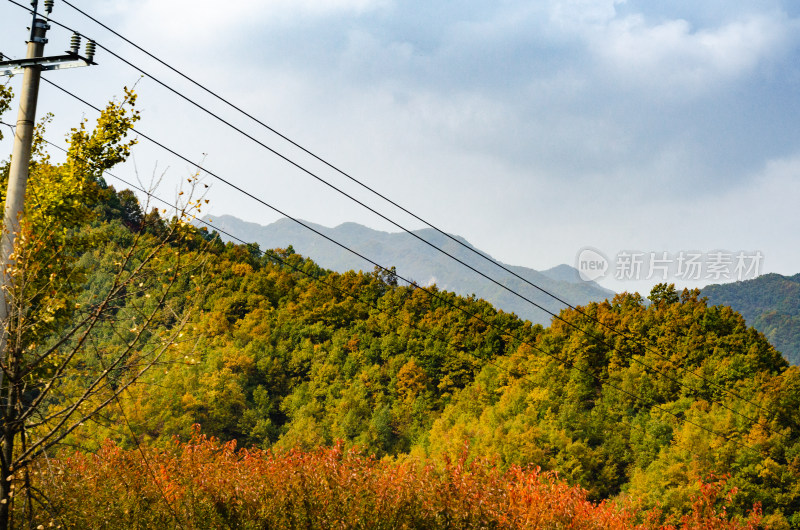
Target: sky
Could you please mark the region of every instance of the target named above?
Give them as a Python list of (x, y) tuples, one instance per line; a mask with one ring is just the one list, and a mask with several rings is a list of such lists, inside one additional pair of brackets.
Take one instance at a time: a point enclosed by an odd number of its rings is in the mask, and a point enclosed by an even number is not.
[[(662, 279), (683, 286), (700, 286), (768, 272), (800, 273), (800, 5), (787, 1), (660, 1), (570, 0), (454, 2), (371, 0), (231, 0), (225, 3), (202, 0), (73, 0), (80, 8), (305, 147), (441, 229), (459, 235), (502, 262), (542, 270), (564, 263), (581, 268), (608, 289), (646, 292)], [(142, 118), (137, 128), (290, 215), (330, 227), (351, 221), (394, 233), (397, 228), (216, 121), (100, 49), (94, 66), (47, 73), (47, 78), (100, 106), (136, 83)], [(57, 0), (52, 18), (87, 35), (403, 226), (414, 230), (424, 226), (210, 97)], [(141, 140), (131, 161), (113, 173), (147, 183), (160, 178), (159, 195), (174, 198), (193, 166)], [(211, 215), (229, 214), (267, 225), (282, 216), (207, 176)], [(47, 137), (58, 142), (83, 118), (95, 120), (94, 111), (43, 84), (38, 111), (55, 113)], [(0, 53), (22, 57), (30, 18), (23, 9), (0, 0)], [(47, 56), (67, 49), (69, 33), (55, 26), (48, 34)], [(598, 276), (579, 256), (606, 263), (605, 276)], [(705, 268), (678, 269), (697, 255)], [(11, 151), (8, 133), (0, 146), (2, 159)], [(16, 107), (2, 118), (12, 122)]]

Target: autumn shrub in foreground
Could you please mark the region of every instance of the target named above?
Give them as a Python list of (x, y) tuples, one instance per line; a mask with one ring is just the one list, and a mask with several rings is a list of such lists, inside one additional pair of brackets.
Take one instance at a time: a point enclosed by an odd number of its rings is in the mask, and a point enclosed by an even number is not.
[[(187, 443), (178, 443), (169, 451), (150, 449), (126, 451), (108, 442), (97, 454), (80, 454), (40, 463), (31, 483), (51, 513), (36, 509), (33, 527), (51, 525), (72, 528), (536, 528), (652, 528), (659, 514), (643, 513), (608, 502), (587, 502), (585, 490), (560, 482), (554, 474), (515, 467), (505, 471), (481, 459), (466, 465), (466, 458), (440, 466), (382, 461), (338, 446), (310, 452), (293, 451), (282, 453), (236, 448), (235, 442), (222, 443), (198, 433)], [(678, 528), (755, 528), (759, 521), (756, 513), (746, 522), (730, 521), (714, 507), (720, 488), (712, 484), (698, 497), (694, 512), (680, 521)], [(18, 520), (26, 516), (23, 495), (18, 494), (14, 510)], [(21, 493), (25, 483), (18, 484)]]

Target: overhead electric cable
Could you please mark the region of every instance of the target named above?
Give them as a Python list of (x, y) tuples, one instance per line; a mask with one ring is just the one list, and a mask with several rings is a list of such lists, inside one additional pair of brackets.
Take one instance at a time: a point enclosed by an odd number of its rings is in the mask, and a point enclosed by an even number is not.
[[(440, 301), (506, 336), (510, 335), (506, 331), (487, 321), (480, 316), (471, 312), (459, 305), (453, 303), (434, 291), (418, 285), (412, 281), (392, 271), (355, 250), (326, 235), (304, 222), (284, 212), (278, 208), (237, 185), (192, 161), (169, 147), (131, 127), (135, 133), (180, 159), (190, 164), (199, 170), (213, 177), (275, 212), (306, 228), (339, 247), (366, 261), (376, 267), (395, 276), (410, 285), (422, 290), (432, 297), (436, 298)], [(648, 402), (641, 396), (623, 389), (606, 381), (591, 372), (574, 365), (570, 360), (566, 360), (527, 341), (520, 341), (535, 350), (557, 361), (562, 364), (591, 377), (599, 382), (627, 395), (635, 400), (643, 402), (676, 418), (717, 436), (758, 453), (758, 450), (741, 441), (732, 439), (724, 434), (687, 419), (661, 406), (652, 399)], [(99, 108), (42, 76), (44, 81), (67, 94), (98, 112), (102, 112)], [(758, 424), (757, 421), (718, 402), (718, 405), (738, 414), (752, 422)], [(516, 337), (510, 336), (514, 340), (521, 340)]]
[[(488, 280), (542, 310), (571, 327), (616, 351), (624, 353), (616, 347), (607, 343), (602, 339), (592, 334), (573, 323), (546, 309), (535, 302), (511, 289), (452, 255), (429, 242), (343, 191), (297, 163), (246, 133), (237, 127), (171, 87), (167, 85), (102, 45), (98, 44), (98, 46), (125, 63), (141, 72), (177, 95), (250, 139), (285, 161), (369, 210), (375, 214), (456, 261)], [(663, 372), (648, 365), (630, 354), (629, 359), (641, 365), (652, 373), (658, 373), (680, 386), (699, 392), (699, 389), (689, 386)], [(719, 388), (725, 392), (766, 411), (763, 407), (744, 398), (714, 382), (696, 374), (694, 374), (709, 383)], [(190, 163), (194, 163), (149, 137), (134, 129), (138, 134), (166, 150)], [(252, 198), (258, 200), (255, 196), (226, 180), (214, 175), (218, 179)], [(45, 80), (52, 85), (99, 111), (99, 109), (71, 93), (49, 81)], [(723, 403), (718, 402), (722, 407), (751, 421), (757, 421), (729, 407)], [(576, 310), (580, 313), (599, 323), (599, 321), (582, 311)], [(324, 237), (328, 238), (305, 224), (299, 223), (307, 228)], [(379, 265), (361, 255), (355, 254), (379, 267)], [(662, 359), (667, 357), (654, 350)], [(13, 0), (8, 0), (13, 4), (23, 7)], [(60, 26), (70, 29), (62, 24), (54, 22)], [(286, 215), (278, 210), (273, 208), (276, 212)], [(685, 372), (694, 373), (681, 368)], [(645, 348), (649, 349), (645, 344)], [(605, 327), (610, 327), (604, 324)]]
[[(358, 185), (440, 234), (525, 283), (600, 325), (626, 340), (631, 341), (673, 364), (676, 368), (695, 376), (737, 398), (758, 406), (734, 392), (723, 388), (716, 383), (695, 372), (675, 365), (672, 360), (640, 339), (603, 322), (579, 307), (571, 304), (555, 294), (531, 281), (429, 222), (353, 176), (327, 160), (290, 138), (224, 97), (192, 78), (81, 9), (66, 0), (62, 0), (63, 3), (149, 57), (207, 93), (313, 158)], [(167, 86), (149, 75), (104, 47), (102, 48), (163, 86)], [(549, 314), (555, 316), (551, 311), (544, 310)]]
[[(132, 127), (132, 131), (166, 151), (203, 171), (232, 188), (309, 230), (326, 239), (345, 250), (378, 267), (387, 272), (391, 272), (376, 262), (331, 238), (298, 219), (291, 216), (230, 181), (206, 169), (158, 141)], [(696, 392), (699, 390), (680, 381), (659, 370), (653, 368), (631, 355), (629, 359), (641, 365), (652, 373), (658, 373), (678, 385)], [(622, 353), (618, 348), (610, 344), (557, 315), (554, 316), (576, 330), (616, 351)], [(99, 108), (73, 93), (43, 77), (42, 80), (100, 113)], [(716, 401), (721, 407), (751, 422), (760, 424), (764, 429), (770, 429), (751, 417), (735, 409), (720, 401)], [(760, 408), (765, 408), (748, 401), (748, 402)], [(303, 169), (306, 173), (311, 173), (308, 169)], [(404, 278), (397, 276), (407, 282), (412, 283)], [(297, 165), (292, 160), (292, 165)], [(475, 271), (484, 276), (480, 271)], [(722, 387), (723, 391), (727, 390)]]
[[(500, 331), (501, 335), (515, 342), (526, 345), (546, 356), (550, 357), (566, 367), (570, 368), (589, 376), (617, 391), (669, 414), (676, 418), (679, 423), (682, 421), (714, 435), (756, 452), (756, 449), (744, 443), (730, 438), (718, 432), (680, 416), (662, 407), (651, 398), (649, 402), (640, 394), (629, 392), (607, 382), (603, 382), (599, 377), (578, 367), (571, 361), (562, 359), (557, 356), (486, 321), (478, 315), (472, 313), (427, 289), (416, 285), (399, 275), (394, 275), (410, 285), (422, 290), (453, 308), (458, 310), (490, 327)], [(261, 255), (306, 276), (312, 280), (331, 288), (343, 294), (348, 294), (337, 286), (288, 262), (273, 254), (269, 254), (259, 249)], [(177, 206), (159, 197), (147, 190), (111, 173), (107, 170), (103, 170), (104, 173), (154, 199), (172, 208), (179, 209)], [(481, 361), (509, 374), (513, 377), (518, 377), (533, 385), (537, 384), (524, 374), (516, 375), (506, 368), (490, 360), (479, 356), (473, 352), (467, 350), (468, 354)], [(195, 220), (216, 231), (244, 245), (250, 245), (250, 243), (226, 231), (214, 226), (211, 222), (195, 217)], [(387, 315), (402, 323), (409, 326), (432, 338), (436, 339), (432, 332), (424, 329), (410, 319), (407, 323), (395, 315)], [(386, 311), (373, 302), (360, 301), (386, 315)], [(186, 159), (199, 170), (219, 179), (219, 177)], [(66, 153), (65, 149), (47, 140), (43, 140), (48, 144), (57, 148)], [(329, 238), (332, 242), (356, 254), (356, 252)], [(377, 267), (385, 271), (390, 272), (379, 264), (371, 262)], [(644, 429), (628, 422), (629, 427)], [(688, 449), (694, 455), (700, 457), (698, 453)], [(448, 339), (442, 339), (449, 344)]]
[[(387, 217), (335, 187), (311, 171), (285, 156), (267, 147), (272, 152), (295, 167), (360, 204), (377, 215), (412, 235), (488, 280), (546, 312), (566, 325), (603, 344), (612, 350), (624, 355), (623, 351), (616, 346), (589, 332), (572, 322), (548, 310), (521, 294), (513, 290), (461, 260), (409, 231)], [(205, 169), (201, 169), (237, 191), (244, 194), (308, 229), (372, 264), (386, 269), (368, 258), (341, 245), (322, 233), (299, 220), (285, 214), (239, 186)], [(652, 373), (657, 373), (679, 386), (698, 394), (701, 390), (681, 381), (659, 369), (654, 368), (629, 352), (626, 357), (631, 361), (636, 363)], [(197, 164), (156, 140), (132, 127), (132, 131), (168, 152), (199, 168)], [(73, 93), (43, 77), (42, 80), (77, 100), (99, 112), (99, 108)], [(720, 401), (716, 401), (720, 406), (733, 413), (753, 422), (758, 421)], [(764, 410), (766, 408), (740, 397), (744, 401)], [(731, 392), (720, 385), (712, 383), (724, 392)]]
[[(278, 157), (405, 232), (498, 286), (588, 336), (603, 343), (614, 351), (623, 353), (619, 348), (592, 334), (512, 289), (433, 244), (323, 179), (291, 159), (270, 147), (175, 89), (166, 84), (101, 44), (97, 43), (99, 47), (199, 109), (251, 140)], [(659, 351), (603, 322), (578, 307), (573, 306), (517, 274), (455, 238), (423, 220), (367, 186), (267, 126), (262, 124), (270, 130), (353, 181), (416, 218), (435, 230), (532, 286), (571, 308), (578, 313), (608, 329), (614, 334), (625, 339), (669, 362), (673, 368), (694, 376), (729, 395), (766, 411), (764, 407), (747, 399), (698, 373), (680, 366)], [(689, 386), (641, 361), (630, 352), (628, 358), (649, 370), (660, 373), (678, 385), (699, 392), (696, 388)], [(74, 30), (60, 23), (52, 21), (65, 29)], [(126, 41), (130, 42), (109, 28), (105, 28)], [(7, 0), (16, 5), (28, 9), (13, 0)], [(721, 405), (735, 413), (742, 415), (723, 404)], [(239, 108), (220, 98), (220, 99), (242, 112)], [(214, 96), (219, 98), (216, 94), (202, 87)], [(175, 69), (159, 60), (163, 64), (174, 70)]]

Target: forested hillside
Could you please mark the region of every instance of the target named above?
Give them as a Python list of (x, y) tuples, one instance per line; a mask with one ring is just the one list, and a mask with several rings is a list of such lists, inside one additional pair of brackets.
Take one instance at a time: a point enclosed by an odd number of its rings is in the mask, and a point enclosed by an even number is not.
[(789, 362), (796, 365), (800, 364), (800, 274), (787, 276), (771, 273), (759, 277), (755, 279), (727, 284), (710, 285), (702, 289), (702, 295), (708, 298), (710, 303), (730, 306), (743, 315), (748, 324), (762, 332), (775, 347), (785, 355)]
[(444, 292), (396, 285), (388, 273), (333, 273), (286, 249), (260, 256), (255, 248), (216, 243), (204, 274), (206, 295), (197, 299), (191, 339), (178, 347), (177, 357), (185, 362), (150, 374), (127, 410), (142, 437), (162, 446), (174, 435), (189, 437), (192, 423), (199, 423), (206, 433), (260, 447), (308, 449), (341, 441), (374, 454), (406, 458), (455, 459), (467, 442), (471, 455), (496, 457), (501, 465), (537, 465), (589, 490), (589, 499), (631, 497), (678, 515), (690, 509), (698, 479), (729, 475), (729, 484), (738, 490), (733, 510), (741, 515), (760, 502), (770, 522), (798, 524), (800, 453), (800, 376), (763, 337), (728, 307), (707, 306), (694, 290), (678, 293), (664, 284), (654, 289), (649, 306), (638, 295), (622, 294), (610, 301), (565, 312), (547, 329), (524, 322), (481, 301)]
[(138, 115), (128, 113), (136, 95), (127, 91), (125, 102), (110, 105), (92, 132), (83, 125), (73, 130), (66, 163), (52, 163), (38, 137), (29, 190), (35, 191), (17, 255), (10, 344), (3, 359), (3, 503), (12, 517), (33, 527), (204, 527), (358, 526), (380, 515), (383, 527), (421, 526), (435, 528), (512, 527), (641, 528), (670, 525), (686, 528), (800, 527), (800, 373), (731, 308), (707, 305), (696, 291), (676, 292), (671, 285), (656, 286), (648, 304), (634, 293), (562, 312), (547, 329), (496, 309), (486, 301), (430, 287), (399, 285), (391, 271), (333, 273), (289, 248), (262, 251), (255, 245), (237, 245), (188, 223), (206, 199), (196, 195), (197, 175), (191, 176), (177, 208), (142, 206), (132, 192), (108, 186), (102, 171), (130, 153), (124, 134)]
[[(468, 446), (468, 458), (489, 457), (503, 469), (516, 465), (536, 466), (586, 490), (589, 501), (636, 499), (642, 509), (660, 508), (664, 517), (678, 517), (691, 511), (700, 481), (726, 477), (725, 491), (737, 491), (729, 511), (742, 516), (759, 503), (771, 525), (796, 524), (800, 500), (800, 374), (757, 332), (730, 308), (706, 305), (695, 292), (678, 293), (664, 285), (655, 290), (648, 306), (639, 295), (622, 294), (607, 302), (562, 312), (549, 328), (529, 324), (478, 299), (460, 297), (444, 291), (397, 285), (389, 272), (334, 274), (289, 249), (261, 252), (256, 246), (234, 245), (197, 230), (182, 243), (186, 261), (201, 265), (179, 275), (179, 286), (167, 301), (190, 314), (181, 337), (175, 339), (165, 356), (101, 416), (63, 440), (69, 446), (97, 452), (108, 437), (125, 447), (170, 447), (174, 436), (188, 441), (195, 423), (207, 434), (266, 450), (309, 450), (338, 443), (402, 461), (439, 462), (458, 460)], [(113, 194), (97, 209), (112, 218), (92, 227), (108, 239), (105, 247), (87, 251), (80, 260), (88, 274), (83, 301), (97, 296), (113, 268), (113, 248), (122, 248), (138, 228), (136, 218), (155, 233), (167, 226), (155, 213), (147, 217), (120, 205), (126, 194)], [(90, 352), (119, 349), (137, 328), (134, 316), (127, 334), (101, 333), (63, 392), (79, 394), (89, 372), (103, 369)], [(142, 291), (127, 299), (118, 311), (129, 314), (152, 294)], [(179, 322), (165, 317), (147, 331), (161, 337)], [(628, 341), (610, 329), (636, 338)]]

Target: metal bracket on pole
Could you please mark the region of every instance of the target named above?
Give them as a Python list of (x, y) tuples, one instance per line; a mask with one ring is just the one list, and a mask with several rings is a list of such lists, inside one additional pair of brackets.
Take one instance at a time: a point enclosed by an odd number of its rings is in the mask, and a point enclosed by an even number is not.
[(36, 36), (34, 30), (41, 28), (45, 30), (48, 30), (52, 27), (43, 20), (39, 19), (34, 19), (31, 40), (27, 42), (30, 42), (45, 44), (48, 42), (48, 39), (41, 37)]
[(0, 62), (0, 74), (8, 76), (24, 72), (24, 69), (33, 66), (40, 66), (42, 71), (47, 71), (88, 66), (98, 64), (93, 61), (77, 54), (76, 54), (67, 51), (65, 55), (41, 58), (37, 59), (21, 59), (5, 61)]

